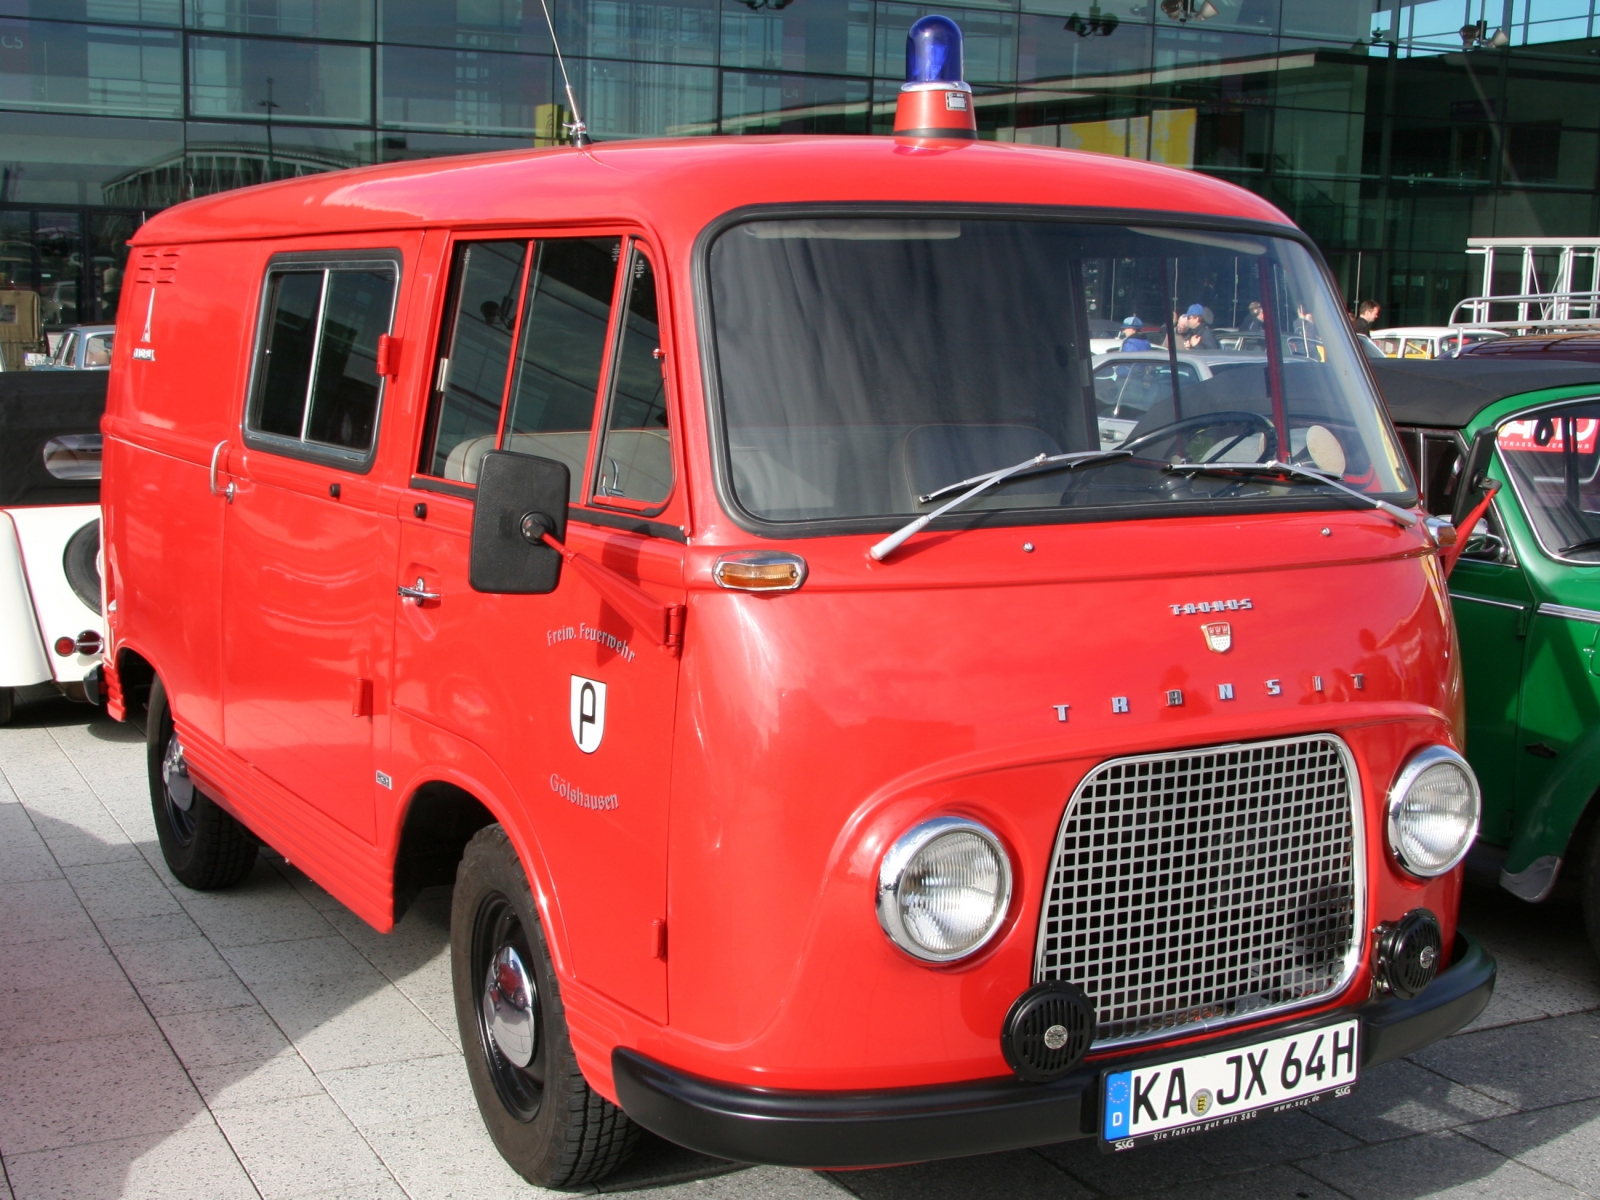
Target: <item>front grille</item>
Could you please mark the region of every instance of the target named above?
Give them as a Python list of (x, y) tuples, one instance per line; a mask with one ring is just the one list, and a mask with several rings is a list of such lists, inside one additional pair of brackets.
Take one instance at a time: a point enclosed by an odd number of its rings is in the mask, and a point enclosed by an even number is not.
[(1340, 739), (1326, 734), (1113, 760), (1093, 769), (1073, 793), (1060, 827), (1042, 913), (1034, 980), (1065, 979), (1081, 987), (1096, 1006), (1096, 1048), (1221, 1025), (1314, 1001), (1341, 989), (1358, 964), (1363, 897), (1359, 794), (1347, 750)]

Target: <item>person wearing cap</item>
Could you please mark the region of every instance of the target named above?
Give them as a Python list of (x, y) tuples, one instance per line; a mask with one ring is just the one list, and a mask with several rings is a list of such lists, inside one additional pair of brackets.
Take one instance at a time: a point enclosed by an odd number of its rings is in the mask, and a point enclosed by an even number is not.
[(1182, 316), (1186, 319), (1180, 329), (1180, 346), (1187, 349), (1215, 350), (1220, 348), (1214, 333), (1205, 319), (1207, 311), (1203, 305), (1197, 303), (1191, 305)]
[(1123, 321), (1118, 337), (1122, 340), (1118, 350), (1126, 352), (1148, 351), (1153, 348), (1149, 340), (1143, 337), (1140, 331), (1142, 323), (1139, 317), (1131, 316)]

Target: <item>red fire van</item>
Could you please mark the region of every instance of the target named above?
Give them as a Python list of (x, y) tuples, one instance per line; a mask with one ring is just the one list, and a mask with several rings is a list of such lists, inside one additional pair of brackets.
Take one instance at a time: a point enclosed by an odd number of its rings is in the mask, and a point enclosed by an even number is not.
[[(1119, 1150), (1347, 1092), (1366, 1070), (1462, 1027), (1488, 1002), (1494, 963), (1456, 924), (1460, 861), (1477, 826), (1478, 787), (1460, 754), (1462, 702), (1439, 530), (1421, 519), (1411, 478), (1316, 250), (1273, 206), (1218, 180), (1138, 162), (951, 136), (933, 121), (900, 138), (771, 137), (590, 146), (379, 166), (226, 193), (164, 211), (136, 234), (104, 428), (109, 704), (146, 720), (153, 804), (168, 865), (193, 888), (234, 883), (268, 842), (380, 931), (425, 887), (453, 882), (452, 957), (464, 1053), (488, 1130), (529, 1180), (571, 1187), (616, 1167), (641, 1127), (728, 1159), (825, 1167), (912, 1161), (1090, 1137)], [(1102, 446), (1089, 328), (1136, 316), (1176, 353), (1185, 330), (1246, 325), (1257, 305), (1265, 344), (1202, 379), (1174, 370), (1127, 436)], [(1302, 311), (1320, 317), (1321, 352), (1295, 355)], [(947, 87), (909, 94), (971, 123)]]

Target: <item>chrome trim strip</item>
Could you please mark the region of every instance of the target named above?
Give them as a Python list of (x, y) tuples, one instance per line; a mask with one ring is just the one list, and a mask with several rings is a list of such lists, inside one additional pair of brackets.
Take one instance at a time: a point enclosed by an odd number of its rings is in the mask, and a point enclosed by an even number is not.
[(1536, 610), (1539, 614), (1575, 620), (1590, 623), (1600, 624), (1600, 611), (1577, 607), (1545, 603), (1541, 603)]
[(1452, 600), (1459, 600), (1511, 609), (1521, 612), (1525, 611), (1527, 606), (1511, 602), (1452, 592), (1448, 593)]
[(1340, 975), (1330, 986), (1316, 994), (1231, 1015), (1199, 1019), (1116, 1038), (1096, 1038), (1091, 1049), (1121, 1048), (1175, 1037), (1187, 1037), (1325, 1002), (1344, 993), (1359, 970), (1367, 952), (1367, 895), (1369, 887), (1362, 780), (1349, 745), (1335, 733), (1324, 731), (1260, 741), (1240, 742), (1128, 756), (1099, 762), (1084, 773), (1066, 806), (1053, 843), (1038, 911), (1038, 926), (1032, 976), (1034, 984), (1044, 979), (1048, 934), (1048, 912), (1055, 879), (1074, 810), (1088, 789), (1108, 767), (1258, 750), (1313, 741), (1330, 743), (1344, 767), (1350, 807), (1350, 864), (1353, 887), (1350, 938)]

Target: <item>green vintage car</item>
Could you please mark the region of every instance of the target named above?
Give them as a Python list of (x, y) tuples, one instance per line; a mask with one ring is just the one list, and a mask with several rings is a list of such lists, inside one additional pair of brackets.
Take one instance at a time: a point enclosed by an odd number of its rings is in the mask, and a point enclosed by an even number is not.
[(1600, 583), (1600, 364), (1572, 362), (1524, 363), (1459, 360), (1373, 363), (1428, 512), (1451, 520), (1463, 542), (1445, 552), (1457, 555), (1448, 583), (1460, 641), (1466, 693), (1467, 755), (1482, 785), (1484, 812), (1474, 860), (1497, 870), (1502, 887), (1530, 903), (1546, 900), (1561, 876), (1576, 877), (1591, 940), (1600, 954)]

